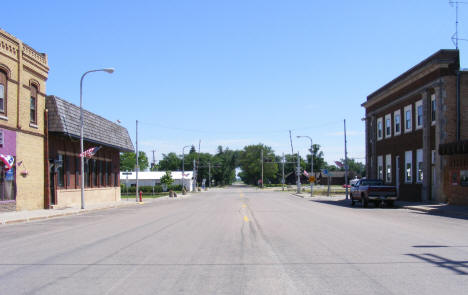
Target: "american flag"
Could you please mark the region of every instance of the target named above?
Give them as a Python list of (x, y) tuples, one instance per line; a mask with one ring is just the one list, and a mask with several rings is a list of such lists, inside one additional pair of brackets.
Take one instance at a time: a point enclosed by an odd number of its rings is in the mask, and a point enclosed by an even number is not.
[(11, 169), (14, 163), (14, 157), (10, 155), (6, 155), (0, 154), (0, 159), (5, 165), (8, 169), (9, 170)]
[(87, 150), (80, 154), (80, 157), (92, 158), (97, 152), (101, 147), (101, 146), (97, 147), (94, 147)]

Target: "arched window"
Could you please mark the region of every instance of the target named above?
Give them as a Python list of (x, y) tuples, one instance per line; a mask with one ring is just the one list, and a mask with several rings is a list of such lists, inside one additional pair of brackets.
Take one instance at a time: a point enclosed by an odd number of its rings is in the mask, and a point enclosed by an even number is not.
[(0, 70), (0, 114), (6, 114), (6, 108), (7, 90), (7, 76), (5, 72)]
[(37, 100), (38, 88), (36, 85), (32, 84), (31, 83), (30, 92), (30, 122), (34, 124), (37, 124)]

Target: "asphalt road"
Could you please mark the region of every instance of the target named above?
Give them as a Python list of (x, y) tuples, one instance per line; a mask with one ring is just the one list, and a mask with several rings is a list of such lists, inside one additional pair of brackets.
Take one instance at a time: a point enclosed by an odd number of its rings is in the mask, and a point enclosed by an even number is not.
[(186, 199), (163, 200), (148, 204), (24, 224), (0, 226), (0, 294), (336, 294), (468, 294), (468, 220), (428, 215), (405, 209), (352, 208), (341, 202), (311, 201), (280, 192), (261, 192), (252, 188), (235, 187), (196, 194)]

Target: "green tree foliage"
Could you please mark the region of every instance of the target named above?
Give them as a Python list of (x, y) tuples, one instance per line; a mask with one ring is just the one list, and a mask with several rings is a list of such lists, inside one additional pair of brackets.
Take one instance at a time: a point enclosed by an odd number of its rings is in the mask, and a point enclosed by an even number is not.
[[(355, 160), (357, 159), (352, 158), (348, 158), (348, 170), (356, 175), (360, 175), (361, 177), (365, 176), (365, 165), (362, 163)], [(345, 161), (345, 159), (340, 159), (340, 161), (337, 161), (342, 163), (342, 168), (341, 166), (339, 167), (335, 166), (336, 169), (335, 170), (341, 171), (345, 171), (344, 165)]]
[(182, 168), (182, 162), (181, 158), (178, 157), (176, 153), (172, 152), (168, 154), (163, 154), (163, 159), (159, 161), (158, 168), (159, 170), (168, 171), (180, 171)]
[[(313, 164), (314, 168), (314, 171), (317, 172), (321, 171), (322, 169), (326, 169), (327, 165), (326, 161), (324, 159), (324, 155), (323, 151), (320, 150), (320, 145), (318, 144), (313, 144), (313, 150), (314, 160)], [(310, 157), (311, 159), (310, 153), (307, 157), (308, 169), (305, 170), (310, 171)]]
[(216, 185), (221, 185), (232, 184), (235, 180), (236, 176), (235, 174), (235, 170), (238, 164), (239, 151), (230, 150), (227, 146), (224, 150), (222, 146), (218, 146), (217, 154), (212, 157), (212, 178)]
[(174, 181), (173, 179), (170, 171), (166, 171), (166, 174), (161, 177), (161, 183), (165, 184), (169, 187)]
[(257, 184), (258, 180), (261, 179), (261, 171), (262, 167), (261, 158), (261, 152), (263, 149), (264, 166), (263, 173), (264, 183), (274, 182), (277, 178), (278, 166), (275, 155), (271, 147), (260, 144), (255, 145), (251, 145), (247, 146), (240, 152), (239, 159), (239, 165), (242, 170), (240, 176), (243, 181), (248, 184)]
[[(120, 171), (134, 171), (135, 166), (136, 162), (136, 154), (133, 152), (126, 152), (120, 154)], [(147, 169), (149, 165), (148, 159), (145, 152), (141, 151), (139, 153), (139, 157), (138, 161), (139, 163), (140, 171), (143, 171)]]

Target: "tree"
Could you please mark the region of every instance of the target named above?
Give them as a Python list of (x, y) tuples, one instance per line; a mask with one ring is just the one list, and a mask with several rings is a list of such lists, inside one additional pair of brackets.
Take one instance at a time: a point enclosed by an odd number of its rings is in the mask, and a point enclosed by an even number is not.
[[(349, 172), (353, 172), (353, 174), (358, 175), (362, 177), (365, 176), (365, 165), (362, 163), (355, 160), (357, 159), (352, 158), (348, 158), (348, 170)], [(336, 162), (341, 163), (341, 165), (336, 165), (340, 167), (338, 167), (334, 166), (338, 169), (335, 170), (344, 171), (345, 171), (344, 165), (345, 163), (345, 159), (339, 159), (341, 160)]]
[(168, 154), (163, 154), (163, 159), (159, 161), (159, 170), (168, 171), (177, 171), (181, 170), (182, 164), (182, 160), (178, 157), (176, 153), (172, 152)]
[(173, 179), (170, 171), (166, 171), (166, 174), (161, 177), (161, 183), (165, 184), (166, 186), (170, 186), (174, 181)]
[(271, 147), (260, 144), (255, 145), (250, 145), (243, 148), (245, 149), (241, 151), (239, 157), (239, 165), (242, 170), (240, 176), (243, 181), (248, 184), (257, 184), (257, 182), (261, 177), (261, 170), (262, 168), (261, 155), (263, 149), (263, 157), (264, 161), (263, 170), (263, 179), (265, 183), (271, 182), (276, 180), (277, 176), (278, 169), (278, 165), (276, 161), (275, 155)]
[[(135, 166), (136, 162), (136, 154), (133, 152), (126, 152), (120, 154), (120, 171), (134, 171)], [(147, 169), (149, 165), (148, 159), (145, 152), (141, 151), (139, 151), (139, 157), (138, 161), (139, 165), (139, 171), (143, 171)]]
[(232, 184), (235, 180), (236, 176), (235, 171), (238, 162), (239, 152), (230, 149), (226, 147), (224, 150), (222, 146), (218, 146), (217, 154), (212, 157), (212, 180), (218, 185)]
[[(320, 145), (318, 144), (313, 144), (313, 152), (314, 158), (313, 167), (315, 172), (318, 172), (322, 170), (322, 169), (326, 169), (327, 164), (324, 159), (324, 156), (323, 151), (320, 150)], [(309, 168), (310, 166), (310, 155), (311, 154), (307, 155), (307, 161), (309, 164)]]

